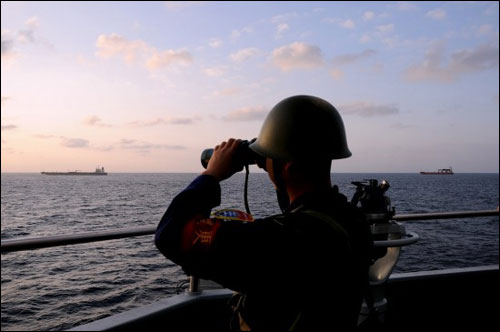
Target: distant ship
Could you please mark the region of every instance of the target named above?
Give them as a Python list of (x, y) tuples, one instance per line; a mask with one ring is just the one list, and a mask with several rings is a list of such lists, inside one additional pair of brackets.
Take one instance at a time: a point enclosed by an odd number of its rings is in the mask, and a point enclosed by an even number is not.
[(451, 167), (447, 168), (439, 169), (438, 170), (437, 172), (420, 172), (420, 174), (425, 175), (453, 175), (454, 173)]
[(41, 172), (41, 174), (46, 175), (97, 175), (101, 176), (103, 175), (107, 175), (107, 172), (105, 172), (104, 167), (99, 168), (98, 166), (95, 171), (96, 172), (83, 172), (79, 171), (63, 172)]

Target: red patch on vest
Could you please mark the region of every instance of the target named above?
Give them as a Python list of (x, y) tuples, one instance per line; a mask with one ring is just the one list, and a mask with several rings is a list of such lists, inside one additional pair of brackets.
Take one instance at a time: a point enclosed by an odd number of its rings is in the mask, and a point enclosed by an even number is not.
[(218, 229), (220, 226), (220, 222), (215, 219), (205, 218), (203, 219), (199, 216), (197, 216), (187, 222), (183, 229), (182, 234), (181, 248), (183, 252), (189, 252), (193, 250), (198, 251), (208, 251), (212, 244)]

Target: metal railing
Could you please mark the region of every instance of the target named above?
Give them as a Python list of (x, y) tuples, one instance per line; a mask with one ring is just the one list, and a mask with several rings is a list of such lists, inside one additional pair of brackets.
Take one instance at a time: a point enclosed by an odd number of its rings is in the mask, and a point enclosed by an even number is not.
[[(78, 244), (102, 241), (154, 234), (156, 230), (156, 226), (144, 226), (140, 227), (126, 228), (115, 230), (100, 231), (79, 233), (68, 235), (60, 235), (44, 237), (22, 238), (18, 239), (4, 240), (1, 241), (1, 253), (20, 251), (59, 246)], [(407, 221), (423, 220), (446, 219), (495, 216), (500, 215), (498, 210), (484, 210), (480, 211), (471, 211), (449, 212), (431, 213), (409, 214), (394, 215), (391, 219), (402, 222)]]
[(499, 216), (499, 210), (480, 210), (478, 211), (466, 211), (450, 212), (428, 213), (410, 214), (396, 215), (391, 219), (398, 221), (407, 221), (424, 220), (447, 219), (465, 218), (472, 217), (476, 217)]
[(87, 232), (68, 235), (59, 235), (43, 237), (24, 238), (1, 241), (1, 253), (17, 251), (30, 250), (42, 248), (68, 245), (102, 241), (148, 235), (154, 234), (156, 230), (156, 226), (143, 226), (141, 227), (136, 227), (113, 230)]

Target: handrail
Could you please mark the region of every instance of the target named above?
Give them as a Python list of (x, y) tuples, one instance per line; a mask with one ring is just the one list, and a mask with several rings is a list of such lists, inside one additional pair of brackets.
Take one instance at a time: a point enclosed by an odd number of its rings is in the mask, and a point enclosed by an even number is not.
[[(1, 253), (36, 249), (50, 247), (85, 243), (102, 241), (154, 234), (156, 230), (156, 226), (142, 226), (140, 227), (126, 228), (115, 230), (99, 231), (73, 234), (71, 235), (60, 235), (44, 237), (25, 238), (8, 240), (1, 240)], [(499, 210), (483, 210), (481, 211), (442, 212), (438, 213), (406, 214), (392, 216), (392, 219), (398, 221), (407, 221), (437, 219), (449, 219), (475, 217), (498, 216)]]
[(377, 240), (373, 241), (374, 243), (374, 247), (379, 248), (400, 247), (405, 246), (416, 243), (419, 239), (419, 235), (417, 233), (413, 232), (407, 232), (404, 237), (400, 239), (382, 240)]
[(66, 235), (61, 235), (42, 237), (26, 238), (7, 240), (1, 240), (1, 253), (17, 251), (37, 249), (42, 248), (58, 246), (77, 244), (102, 241), (154, 234), (156, 230), (156, 226), (143, 226), (139, 227), (126, 228), (115, 230), (98, 231), (81, 233)]
[(475, 217), (498, 216), (499, 214), (499, 210), (479, 210), (477, 211), (464, 211), (448, 212), (428, 213), (410, 214), (396, 215), (391, 219), (398, 221), (405, 221), (424, 220), (449, 219)]

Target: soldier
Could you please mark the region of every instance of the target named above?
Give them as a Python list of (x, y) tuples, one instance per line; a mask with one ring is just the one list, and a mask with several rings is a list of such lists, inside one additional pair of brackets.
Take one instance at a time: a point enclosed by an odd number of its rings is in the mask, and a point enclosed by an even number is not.
[(317, 331), (355, 327), (366, 287), (372, 241), (363, 217), (331, 183), (331, 160), (351, 157), (346, 140), (344, 125), (339, 113), (331, 104), (320, 98), (309, 96), (294, 96), (281, 101), (270, 112), (264, 122), (258, 138), (248, 147), (265, 160), (258, 165), (266, 170), (276, 189), (282, 214), (254, 220), (250, 215), (229, 220), (210, 215), (211, 209), (220, 204), (220, 183), (244, 167), (235, 155), (241, 140), (231, 139), (216, 146), (206, 170), (172, 201), (157, 229), (155, 240), (157, 248), (168, 258), (181, 266), (187, 274), (209, 279), (237, 292), (231, 301), (234, 311), (233, 328), (240, 330), (292, 330)]

